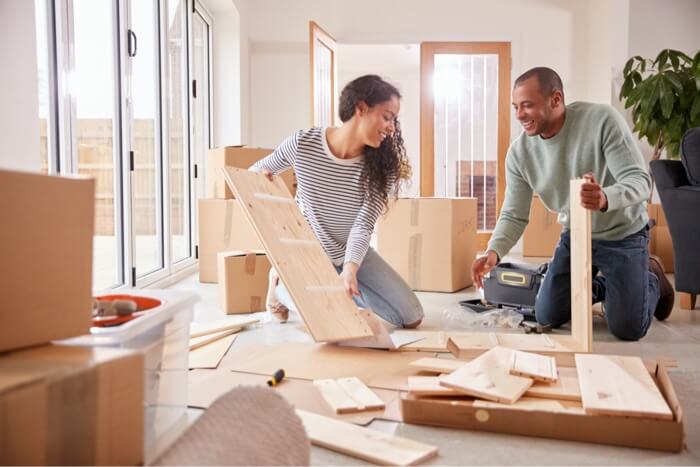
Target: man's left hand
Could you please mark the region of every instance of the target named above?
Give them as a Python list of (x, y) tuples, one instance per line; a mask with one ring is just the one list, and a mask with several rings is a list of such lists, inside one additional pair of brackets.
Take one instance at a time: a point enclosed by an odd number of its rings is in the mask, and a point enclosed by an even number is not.
[(580, 194), (581, 200), (581, 204), (584, 208), (595, 211), (606, 211), (608, 207), (607, 197), (601, 186), (596, 182), (593, 173), (586, 173), (583, 177), (586, 181), (582, 185)]

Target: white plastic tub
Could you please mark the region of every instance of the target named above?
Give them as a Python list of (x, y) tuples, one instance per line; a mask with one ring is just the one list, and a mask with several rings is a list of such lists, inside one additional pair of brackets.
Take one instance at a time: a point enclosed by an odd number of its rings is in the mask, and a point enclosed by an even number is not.
[(109, 346), (143, 351), (145, 362), (145, 409), (144, 454), (146, 464), (154, 461), (187, 427), (189, 327), (193, 317), (193, 305), (200, 299), (195, 294), (174, 290), (119, 290), (118, 294), (133, 295), (154, 298), (163, 302), (138, 318), (115, 327), (91, 327), (91, 334), (61, 341), (62, 345)]

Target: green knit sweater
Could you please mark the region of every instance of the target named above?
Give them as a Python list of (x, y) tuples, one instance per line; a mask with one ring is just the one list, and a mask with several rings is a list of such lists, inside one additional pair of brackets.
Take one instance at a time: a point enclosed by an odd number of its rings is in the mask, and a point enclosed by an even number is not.
[(598, 104), (576, 102), (566, 106), (564, 126), (556, 135), (546, 140), (538, 136), (528, 137), (524, 132), (512, 143), (506, 157), (506, 194), (499, 218), (487, 248), (493, 250), (502, 258), (510, 251), (522, 234), (528, 222), (533, 192), (538, 194), (545, 207), (551, 211), (559, 213), (558, 220), (565, 228), (569, 228), (569, 181), (592, 171), (597, 182), (602, 186), (608, 200), (607, 212), (592, 212), (592, 238), (596, 240), (618, 240), (638, 231), (647, 223), (646, 201), (650, 194), (651, 180), (645, 168), (645, 161), (626, 123), (618, 112), (610, 106)]

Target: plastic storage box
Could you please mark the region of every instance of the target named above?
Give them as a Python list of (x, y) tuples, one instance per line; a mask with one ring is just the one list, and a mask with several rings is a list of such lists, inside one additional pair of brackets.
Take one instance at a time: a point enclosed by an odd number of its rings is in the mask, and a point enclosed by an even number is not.
[(187, 428), (189, 327), (193, 317), (193, 305), (200, 299), (195, 294), (173, 290), (119, 290), (119, 294), (126, 294), (158, 299), (162, 303), (138, 318), (115, 327), (91, 327), (91, 334), (59, 342), (68, 345), (109, 346), (139, 350), (144, 353), (145, 365), (145, 402), (144, 459), (147, 464), (152, 462)]

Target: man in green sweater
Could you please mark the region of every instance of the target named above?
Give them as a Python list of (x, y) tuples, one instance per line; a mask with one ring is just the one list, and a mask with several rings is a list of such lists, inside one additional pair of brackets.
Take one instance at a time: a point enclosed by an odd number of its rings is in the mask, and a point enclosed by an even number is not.
[(622, 117), (611, 106), (580, 102), (565, 105), (561, 79), (552, 69), (540, 67), (529, 70), (516, 80), (512, 95), (515, 114), (525, 130), (510, 146), (506, 159), (506, 194), (499, 218), (487, 248), (487, 254), (477, 259), (471, 268), (475, 284), (482, 288), (482, 279), (511, 249), (521, 236), (528, 222), (532, 194), (537, 193), (548, 210), (560, 213), (558, 220), (564, 227), (536, 301), (535, 311), (538, 323), (559, 327), (571, 320), (570, 281), (569, 180), (585, 176), (589, 179), (582, 187), (579, 203), (592, 211), (593, 303), (603, 302), (609, 330), (619, 339), (638, 340), (646, 334), (654, 316), (660, 320), (666, 319), (672, 310), (674, 293), (657, 257), (649, 257), (648, 248), (649, 233), (646, 201), (650, 194), (651, 180), (646, 170), (643, 157)]

